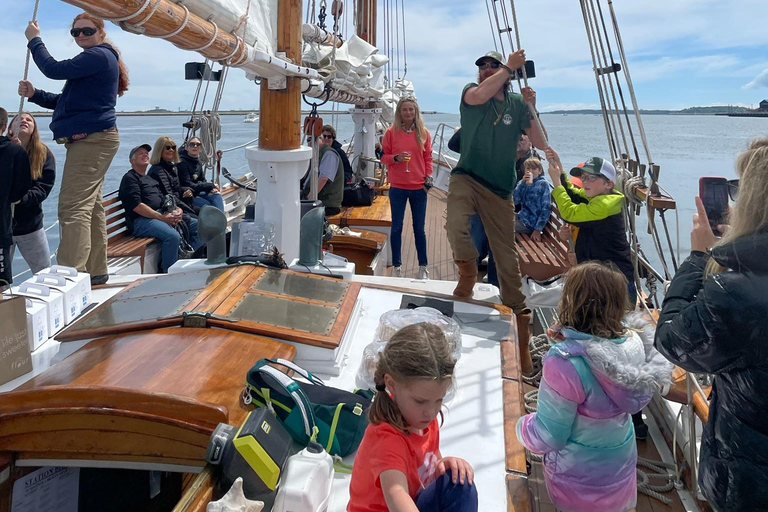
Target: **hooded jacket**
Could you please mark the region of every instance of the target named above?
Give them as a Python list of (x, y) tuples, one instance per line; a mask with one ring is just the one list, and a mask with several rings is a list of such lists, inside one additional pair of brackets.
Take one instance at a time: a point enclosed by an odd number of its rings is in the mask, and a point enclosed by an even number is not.
[(37, 89), (30, 101), (42, 107), (54, 110), (50, 126), (54, 139), (72, 136), (76, 134), (97, 132), (116, 127), (116, 116), (115, 109), (117, 98), (119, 74), (118, 53), (108, 44), (104, 43), (85, 50), (73, 58), (57, 62), (49, 53), (41, 38), (35, 37), (27, 43), (36, 64), (42, 73), (51, 80), (67, 80), (60, 94), (51, 93)]
[(48, 148), (46, 159), (44, 163), (41, 176), (37, 179), (15, 207), (13, 223), (13, 236), (20, 236), (32, 233), (43, 228), (43, 216), (42, 203), (49, 195), (55, 183), (56, 165), (54, 156)]
[(764, 232), (711, 249), (711, 257), (732, 271), (704, 277), (704, 271), (710, 255), (695, 250), (678, 270), (664, 299), (655, 345), (666, 357), (686, 370), (714, 374), (708, 422), (704, 427), (700, 455), (699, 484), (704, 495), (716, 511), (737, 511), (768, 510), (768, 488), (764, 485), (768, 471), (768, 299), (768, 233)]
[(12, 243), (12, 222), (11, 205), (21, 199), (32, 184), (29, 159), (27, 153), (22, 146), (14, 143), (8, 137), (0, 136), (0, 185), (0, 223), (0, 249), (10, 247)]
[(177, 165), (178, 172), (178, 176), (181, 186), (190, 188), (196, 197), (203, 193), (209, 193), (214, 187), (214, 183), (206, 180), (205, 170), (197, 157), (190, 156), (185, 148), (179, 150), (180, 161)]
[(640, 411), (660, 388), (670, 380), (673, 367), (653, 347), (653, 329), (641, 316), (633, 315), (626, 320), (631, 329), (626, 337), (607, 340), (566, 328), (559, 332), (564, 340), (554, 343), (545, 357), (536, 413), (524, 416), (517, 424), (518, 439), (533, 453), (543, 454), (544, 476), (554, 506), (565, 512), (624, 512), (636, 505), (636, 469), (637, 451), (634, 429), (630, 415)]

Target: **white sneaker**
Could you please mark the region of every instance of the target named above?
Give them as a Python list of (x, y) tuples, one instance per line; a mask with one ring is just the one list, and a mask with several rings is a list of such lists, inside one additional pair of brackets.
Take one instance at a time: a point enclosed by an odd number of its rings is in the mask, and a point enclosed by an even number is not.
[(392, 275), (394, 277), (402, 277), (402, 271), (400, 266), (395, 266), (397, 267), (394, 267)]
[(429, 273), (426, 266), (419, 266), (418, 277), (418, 279), (423, 280), (429, 280)]

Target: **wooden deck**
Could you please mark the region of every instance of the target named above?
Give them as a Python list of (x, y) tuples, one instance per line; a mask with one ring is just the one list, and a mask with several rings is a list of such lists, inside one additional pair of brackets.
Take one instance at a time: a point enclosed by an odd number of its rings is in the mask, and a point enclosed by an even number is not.
[[(430, 279), (438, 280), (457, 281), (458, 277), (456, 266), (453, 262), (452, 252), (447, 237), (445, 229), (447, 193), (436, 188), (432, 188), (428, 195), (425, 229), (427, 235), (428, 267)], [(418, 264), (410, 208), (406, 207), (402, 237), (402, 263), (403, 277), (418, 277)]]

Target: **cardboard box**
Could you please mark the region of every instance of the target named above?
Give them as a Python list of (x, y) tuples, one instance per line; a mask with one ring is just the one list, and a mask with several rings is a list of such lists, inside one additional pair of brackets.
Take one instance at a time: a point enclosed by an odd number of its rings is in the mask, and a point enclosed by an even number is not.
[(64, 325), (68, 325), (74, 321), (81, 312), (81, 300), (78, 285), (71, 281), (67, 281), (64, 276), (41, 272), (37, 274), (27, 282), (31, 282), (48, 286), (52, 293), (61, 293), (63, 297)]
[(74, 282), (77, 286), (79, 295), (80, 311), (84, 311), (91, 302), (91, 286), (90, 275), (89, 273), (79, 272), (74, 268), (60, 265), (54, 265), (40, 272), (62, 276), (68, 281)]
[(44, 302), (31, 299), (25, 297), (27, 321), (28, 338), (30, 351), (34, 351), (45, 342), (49, 339), (48, 330), (48, 316), (46, 306)]
[(44, 303), (46, 307), (48, 322), (48, 334), (51, 338), (64, 327), (64, 315), (63, 294), (59, 292), (54, 292), (47, 286), (42, 284), (26, 282), (21, 284), (18, 288), (12, 287), (13, 294), (29, 298)]

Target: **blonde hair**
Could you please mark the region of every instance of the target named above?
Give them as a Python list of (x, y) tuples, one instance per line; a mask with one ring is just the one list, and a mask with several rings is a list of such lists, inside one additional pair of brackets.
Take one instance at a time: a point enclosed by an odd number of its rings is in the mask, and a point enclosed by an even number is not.
[(538, 169), (543, 172), (543, 166), (541, 162), (538, 158), (532, 157), (530, 157), (524, 161), (524, 169)]
[(162, 153), (166, 145), (171, 145), (176, 146), (173, 163), (179, 163), (180, 159), (178, 147), (171, 137), (165, 136), (160, 136), (156, 141), (153, 148), (150, 161), (150, 164), (157, 165), (161, 163), (162, 157)]
[[(732, 242), (737, 239), (768, 229), (768, 203), (765, 199), (768, 195), (768, 138), (759, 138), (752, 141), (746, 150), (737, 157), (735, 164), (736, 172), (740, 179), (738, 199), (729, 213), (729, 228), (713, 247), (721, 246)], [(728, 270), (711, 257), (705, 269), (705, 277)]]
[(416, 379), (425, 379), (441, 381), (452, 378), (456, 361), (452, 354), (450, 347), (441, 329), (433, 324), (425, 323), (418, 323), (403, 328), (394, 334), (379, 356), (374, 377), (377, 392), (369, 412), (369, 419), (372, 424), (387, 423), (407, 434), (407, 424), (396, 404), (385, 388), (385, 375), (388, 375), (397, 382), (406, 382)]
[(607, 265), (596, 261), (582, 263), (572, 268), (567, 272), (564, 288), (558, 307), (559, 322), (562, 326), (572, 328), (578, 331), (602, 338), (613, 339), (623, 336), (626, 330), (621, 322), (628, 309), (628, 285), (626, 277), (611, 264)]
[[(28, 112), (22, 112), (15, 116), (9, 125), (13, 127), (17, 117), (21, 123), (20, 116), (27, 115), (33, 120), (34, 128), (30, 136), (28, 143), (24, 146), (29, 157), (30, 165), (30, 174), (33, 181), (37, 181), (41, 177), (43, 168), (45, 164), (48, 155), (49, 149), (41, 140), (38, 129), (38, 124), (34, 117)], [(19, 133), (12, 133), (9, 129), (9, 134), (18, 137)]]
[(107, 38), (106, 34), (104, 21), (100, 18), (94, 16), (86, 12), (82, 12), (75, 17), (72, 23), (72, 28), (74, 28), (74, 23), (81, 19), (86, 19), (92, 22), (99, 31), (103, 43), (109, 44), (115, 51), (118, 55), (118, 68), (119, 72), (118, 79), (118, 96), (122, 96), (128, 89), (129, 83), (129, 79), (127, 67), (122, 57), (120, 50)]
[(414, 119), (416, 138), (419, 145), (423, 151), (425, 144), (428, 132), (424, 124), (421, 114), (419, 106), (415, 97), (411, 96), (404, 96), (398, 102), (395, 111), (393, 126), (395, 130), (402, 130), (402, 124), (401, 107), (404, 103), (409, 102), (413, 104), (415, 108), (415, 117)]

